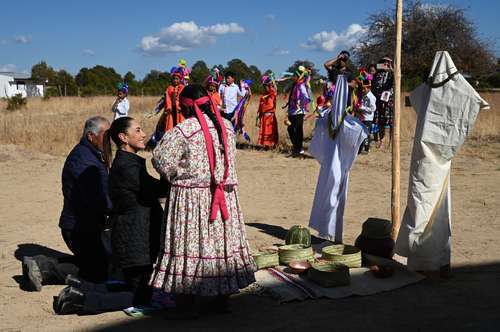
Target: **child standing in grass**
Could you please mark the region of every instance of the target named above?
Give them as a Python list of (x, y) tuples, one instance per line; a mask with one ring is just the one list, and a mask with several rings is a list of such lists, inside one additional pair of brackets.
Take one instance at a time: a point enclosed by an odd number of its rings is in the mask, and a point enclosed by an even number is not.
[(222, 77), (218, 69), (219, 68), (214, 68), (213, 70), (212, 68), (210, 75), (207, 77), (206, 82), (206, 88), (211, 98), (217, 109), (217, 110), (221, 111), (222, 105), (223, 103), (220, 95), (218, 91), (220, 83), (221, 83), (222, 79)]
[(239, 100), (238, 97), (243, 98), (247, 93), (248, 89), (243, 86), (243, 81), (240, 81), (240, 85), (235, 84), (235, 74), (229, 71), (225, 73), (225, 83), (220, 86), (219, 91), (223, 104), (221, 110), (221, 115), (225, 118), (231, 121), (233, 120), (234, 113)]
[(275, 113), (276, 109), (276, 99), (277, 95), (272, 78), (265, 74), (262, 78), (262, 83), (265, 89), (266, 93), (260, 97), (257, 122), (259, 129), (258, 144), (264, 146), (266, 149), (275, 147), (278, 143), (278, 127)]
[(293, 146), (292, 151), (292, 157), (299, 157), (304, 155), (303, 144), (303, 123), (305, 114), (308, 110), (311, 99), (309, 92), (306, 85), (307, 75), (309, 74), (304, 66), (299, 66), (292, 78), (294, 84), (290, 91), (288, 101), (284, 108), (288, 107), (288, 133)]
[[(358, 117), (363, 123), (367, 128), (369, 133), (371, 131), (372, 123), (374, 118), (374, 114), (377, 107), (376, 106), (377, 99), (376, 98), (371, 91), (371, 80), (366, 80), (362, 82), (363, 94), (359, 108), (357, 114)], [(370, 135), (363, 141), (363, 142), (360, 148), (360, 153), (368, 154), (370, 146)]]
[(113, 121), (121, 117), (125, 117), (128, 116), (129, 108), (129, 102), (127, 98), (128, 92), (128, 85), (125, 83), (119, 83), (117, 87), (118, 92), (117, 93), (117, 97), (112, 106), (113, 117)]
[(164, 130), (165, 132), (171, 129), (184, 120), (184, 118), (180, 110), (179, 100), (179, 96), (185, 86), (182, 83), (184, 73), (182, 67), (175, 67), (171, 69), (172, 81), (172, 85), (168, 86), (165, 93), (165, 126)]

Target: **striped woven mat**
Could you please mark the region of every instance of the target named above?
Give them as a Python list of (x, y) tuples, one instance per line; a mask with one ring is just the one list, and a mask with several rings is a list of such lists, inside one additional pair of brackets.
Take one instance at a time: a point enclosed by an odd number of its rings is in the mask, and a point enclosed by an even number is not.
[(424, 276), (407, 270), (405, 266), (397, 262), (373, 256), (369, 256), (370, 261), (382, 265), (389, 265), (393, 267), (394, 273), (392, 277), (382, 279), (375, 278), (368, 268), (356, 268), (350, 269), (351, 281), (350, 285), (346, 286), (327, 288), (322, 287), (307, 279), (307, 276), (297, 275), (285, 272), (285, 267), (281, 266), (274, 268), (259, 270), (256, 274), (256, 282), (260, 288), (264, 288), (264, 293), (269, 295), (282, 303), (298, 300), (302, 300), (322, 298), (329, 298), (336, 299), (355, 295), (362, 296), (370, 295), (403, 287), (417, 282), (425, 278)]

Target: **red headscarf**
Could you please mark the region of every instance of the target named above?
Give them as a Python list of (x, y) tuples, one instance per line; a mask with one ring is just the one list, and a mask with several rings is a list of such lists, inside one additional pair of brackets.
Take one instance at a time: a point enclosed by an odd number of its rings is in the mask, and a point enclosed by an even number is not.
[[(228, 152), (226, 128), (220, 114), (216, 109), (212, 100), (208, 95), (195, 100), (183, 97), (179, 99), (181, 103), (189, 107), (193, 107), (197, 118), (200, 124), (205, 140), (205, 144), (208, 156), (211, 178), (211, 185), (213, 196), (209, 220), (213, 221), (217, 218), (217, 213), (220, 209), (222, 220), (227, 220), (229, 216), (224, 193), (224, 186), (229, 174), (229, 167)], [(212, 137), (209, 130), (208, 125), (199, 106), (207, 103), (210, 102), (211, 108), (217, 119), (221, 127), (221, 132), (224, 151), (224, 175), (222, 181), (218, 184), (215, 176), (215, 159), (216, 157), (214, 149)]]

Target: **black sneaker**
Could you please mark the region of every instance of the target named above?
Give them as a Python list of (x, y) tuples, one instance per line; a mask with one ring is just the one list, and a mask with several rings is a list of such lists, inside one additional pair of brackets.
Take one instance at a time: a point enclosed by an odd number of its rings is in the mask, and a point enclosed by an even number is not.
[(80, 288), (82, 285), (82, 281), (78, 278), (77, 277), (70, 274), (66, 276), (65, 280), (65, 284), (69, 286), (71, 286), (75, 288)]
[(67, 292), (69, 291), (71, 287), (70, 286), (66, 286), (68, 287), (64, 287), (59, 293), (58, 296), (54, 296), (53, 299), (53, 309), (56, 314), (60, 314), (59, 313), (61, 310), (62, 305), (62, 301), (65, 297)]
[(40, 271), (39, 267), (36, 261), (31, 257), (24, 256), (22, 264), (22, 271), (25, 282), (26, 280), (25, 286), (26, 290), (31, 291), (41, 291), (42, 287), (42, 275)]
[(53, 306), (57, 314), (61, 315), (78, 314), (82, 312), (84, 302), (85, 298), (85, 294), (79, 291), (78, 289), (69, 286), (63, 289), (57, 299), (57, 303)]

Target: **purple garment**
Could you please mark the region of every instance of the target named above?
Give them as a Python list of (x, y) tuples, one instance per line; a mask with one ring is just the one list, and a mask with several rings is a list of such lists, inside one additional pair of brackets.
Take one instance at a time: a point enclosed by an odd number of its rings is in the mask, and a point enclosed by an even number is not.
[(289, 99), (288, 110), (288, 114), (291, 115), (303, 114), (308, 111), (308, 106), (311, 100), (308, 91), (304, 82), (302, 83), (296, 83), (293, 88), (290, 94)]

